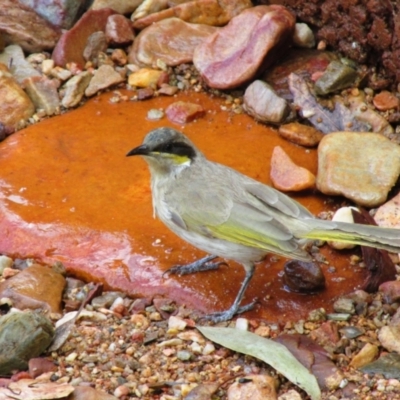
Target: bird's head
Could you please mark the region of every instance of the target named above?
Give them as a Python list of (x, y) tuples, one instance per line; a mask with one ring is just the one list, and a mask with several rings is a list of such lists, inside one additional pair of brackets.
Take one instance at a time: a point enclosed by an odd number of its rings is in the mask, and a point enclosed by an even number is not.
[(168, 172), (172, 170), (179, 170), (183, 167), (190, 166), (195, 159), (202, 156), (201, 152), (194, 145), (185, 135), (172, 128), (167, 127), (163, 127), (152, 130), (146, 135), (142, 144), (128, 152), (126, 156), (132, 156), (139, 155), (143, 156), (148, 163), (151, 170), (162, 171)]

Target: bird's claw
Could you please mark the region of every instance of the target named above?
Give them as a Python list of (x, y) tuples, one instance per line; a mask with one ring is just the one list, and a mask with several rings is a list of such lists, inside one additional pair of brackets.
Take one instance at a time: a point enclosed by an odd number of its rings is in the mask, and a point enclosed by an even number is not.
[(214, 323), (224, 322), (232, 319), (235, 315), (243, 313), (253, 309), (256, 303), (257, 303), (257, 299), (254, 299), (252, 302), (246, 305), (239, 307), (233, 306), (229, 309), (225, 311), (209, 314), (201, 318), (201, 320), (210, 321)]
[(182, 265), (177, 265), (170, 268), (163, 272), (162, 276), (164, 277), (165, 274), (176, 274), (181, 276), (190, 274), (198, 272), (207, 271), (218, 269), (222, 265), (229, 265), (225, 261), (217, 262), (210, 262), (218, 256), (207, 256), (190, 264)]

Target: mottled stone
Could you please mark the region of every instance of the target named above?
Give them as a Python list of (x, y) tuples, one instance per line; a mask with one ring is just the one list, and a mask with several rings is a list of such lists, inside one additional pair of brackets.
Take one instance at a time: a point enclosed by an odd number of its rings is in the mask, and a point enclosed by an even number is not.
[(5, 66), (4, 64), (0, 64), (0, 96), (1, 100), (0, 105), (0, 121), (8, 132), (12, 132), (19, 129), (25, 122), (28, 118), (32, 116), (35, 110), (34, 105), (26, 93), (22, 89)]
[(18, 83), (22, 85), (25, 79), (30, 77), (37, 76), (41, 76), (40, 72), (35, 69), (25, 58), (22, 48), (18, 45), (8, 45), (0, 55), (0, 63), (2, 63), (9, 67), (9, 72), (11, 73)]
[(105, 52), (107, 48), (107, 41), (105, 33), (101, 31), (98, 31), (93, 33), (88, 37), (86, 45), (83, 52), (83, 56), (86, 61), (91, 61), (93, 65), (97, 66), (99, 54)]
[(374, 96), (373, 101), (374, 106), (380, 111), (386, 111), (392, 109), (398, 108), (399, 106), (399, 98), (394, 94), (388, 91), (383, 91), (378, 94)]
[(105, 8), (110, 8), (119, 14), (125, 15), (130, 14), (144, 1), (142, 0), (123, 0), (125, 1), (117, 0), (94, 0), (90, 9), (97, 10)]
[(379, 207), (374, 217), (376, 223), (380, 226), (395, 228), (400, 228), (400, 192), (390, 200)]
[(282, 191), (300, 191), (314, 187), (315, 183), (315, 176), (308, 170), (295, 164), (280, 146), (276, 146), (273, 151), (271, 159), (271, 168), (270, 175), (272, 183), (276, 188)]
[(144, 0), (132, 14), (131, 16), (131, 20), (134, 21), (138, 19), (143, 18), (151, 14), (156, 13), (165, 9), (168, 8), (168, 1), (166, 0)]
[(244, 10), (252, 6), (251, 0), (238, 0), (234, 1), (228, 0), (195, 0), (189, 2), (180, 4), (176, 6), (150, 15), (136, 20), (133, 25), (135, 29), (143, 29), (158, 21), (168, 18), (177, 17), (187, 22), (198, 24), (203, 24), (215, 26), (221, 26), (226, 24), (235, 16), (239, 14)]
[(33, 312), (15, 312), (0, 317), (0, 375), (9, 375), (15, 370), (23, 370), (27, 368), (29, 359), (39, 356), (50, 344), (53, 338), (54, 330), (51, 322), (44, 315)]
[(144, 30), (136, 37), (134, 44), (129, 54), (129, 62), (156, 67), (158, 58), (166, 64), (172, 66), (184, 63), (192, 62), (193, 55), (195, 47), (201, 43), (209, 36), (217, 30), (218, 28), (202, 24), (193, 24), (185, 22), (178, 18), (170, 18), (155, 23)]
[(389, 351), (393, 351), (400, 354), (400, 325), (395, 326), (384, 326), (379, 330), (378, 337), (380, 343), (385, 349)]
[(296, 144), (306, 147), (316, 147), (322, 139), (324, 135), (314, 127), (298, 123), (299, 122), (292, 122), (292, 123), (281, 125), (279, 126), (278, 133), (287, 140)]
[(379, 353), (379, 348), (375, 345), (370, 343), (366, 343), (360, 351), (354, 356), (349, 365), (352, 367), (357, 369), (362, 367), (374, 361), (377, 357)]
[(128, 81), (129, 85), (133, 86), (142, 87), (156, 86), (159, 79), (163, 71), (146, 68), (142, 68), (128, 76)]
[(256, 80), (249, 85), (245, 91), (243, 107), (247, 113), (256, 119), (262, 122), (274, 124), (279, 124), (285, 121), (292, 110), (286, 100), (277, 95), (271, 86), (265, 82), (260, 80)]
[(45, 19), (41, 17), (32, 9), (24, 5), (17, 1), (11, 0), (2, 0), (0, 10), (0, 30), (6, 44), (13, 44), (21, 46), (25, 50), (29, 52), (40, 52), (44, 50), (51, 50), (56, 44), (60, 36), (61, 32), (49, 24)]
[(64, 95), (61, 102), (64, 107), (69, 108), (78, 105), (84, 95), (85, 91), (89, 84), (93, 76), (90, 72), (84, 71), (68, 80), (64, 86), (65, 90)]
[(19, 2), (24, 4), (34, 10), (38, 14), (54, 26), (65, 29), (69, 29), (73, 24), (77, 16), (78, 12), (87, 0), (56, 0), (58, 1), (50, 0), (19, 0)]
[(276, 60), (276, 53), (283, 51), (290, 41), (293, 34), (295, 22), (293, 15), (283, 6), (259, 6), (248, 9), (232, 19), (229, 24), (208, 37), (202, 44), (196, 47), (194, 54), (193, 61), (201, 76), (210, 87), (222, 89), (234, 88), (244, 84), (257, 75), (261, 69), (266, 67)]
[(115, 14), (108, 17), (106, 26), (105, 31), (106, 38), (108, 43), (113, 46), (125, 46), (131, 44), (135, 38), (131, 23), (127, 18), (119, 14)]
[(119, 73), (115, 71), (113, 67), (109, 65), (103, 65), (97, 69), (94, 73), (93, 77), (90, 81), (88, 86), (85, 91), (85, 96), (89, 97), (95, 94), (99, 91), (122, 82), (124, 79)]
[(59, 273), (54, 271), (52, 268), (35, 264), (22, 271), (18, 274), (0, 283), (0, 297), (6, 297), (11, 298), (15, 307), (21, 309), (40, 309), (55, 313), (61, 313), (61, 302), (63, 290), (65, 286), (65, 278)]
[(193, 103), (187, 102), (179, 101), (171, 104), (166, 108), (165, 112), (167, 117), (170, 121), (178, 124), (182, 124), (187, 123), (199, 118), (203, 117), (205, 114), (205, 110), (201, 105)]
[(227, 400), (276, 400), (276, 382), (274, 378), (267, 375), (250, 375), (243, 377), (246, 383), (241, 383), (237, 381), (230, 385), (227, 392)]
[(73, 27), (62, 35), (53, 51), (52, 57), (56, 65), (65, 67), (67, 63), (76, 63), (81, 68), (83, 68), (85, 64), (83, 53), (86, 46), (88, 37), (93, 33), (99, 31), (105, 31), (107, 20), (109, 16), (115, 13), (112, 9), (106, 8), (107, 9), (93, 10), (88, 10)]
[(24, 81), (26, 91), (28, 95), (35, 105), (36, 109), (40, 109), (45, 111), (46, 115), (50, 116), (56, 114), (59, 110), (60, 105), (60, 101), (58, 93), (58, 86), (55, 82), (44, 76), (40, 77), (30, 77)]
[(318, 165), (317, 186), (320, 191), (329, 195), (342, 195), (360, 205), (368, 207), (374, 207), (381, 204), (386, 200), (388, 193), (396, 182), (400, 173), (400, 147), (383, 136), (379, 134), (363, 132), (336, 132), (325, 136), (321, 141), (318, 148)]

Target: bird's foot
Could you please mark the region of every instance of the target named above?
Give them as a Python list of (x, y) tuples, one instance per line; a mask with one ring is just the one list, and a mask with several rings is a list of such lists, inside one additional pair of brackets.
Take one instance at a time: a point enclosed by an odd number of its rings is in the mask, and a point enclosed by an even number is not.
[(201, 319), (213, 322), (215, 323), (224, 322), (232, 319), (235, 315), (243, 313), (252, 309), (253, 309), (257, 301), (257, 298), (250, 303), (244, 306), (239, 307), (234, 304), (232, 307), (225, 311), (209, 314), (201, 318)]
[(217, 262), (210, 262), (217, 258), (217, 256), (211, 255), (203, 258), (192, 263), (184, 265), (177, 265), (166, 270), (163, 274), (163, 276), (166, 274), (170, 274), (185, 275), (194, 273), (199, 272), (213, 270), (218, 269), (220, 265), (227, 265), (225, 261)]

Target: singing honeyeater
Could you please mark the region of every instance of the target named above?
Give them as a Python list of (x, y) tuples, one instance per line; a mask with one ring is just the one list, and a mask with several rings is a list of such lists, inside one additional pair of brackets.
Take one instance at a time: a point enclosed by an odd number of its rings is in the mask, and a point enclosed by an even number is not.
[[(145, 136), (143, 144), (131, 150), (126, 156), (141, 155), (147, 161), (151, 175), (151, 185), (154, 213), (169, 228), (180, 237), (196, 247), (212, 255), (237, 261), (243, 265), (246, 274), (233, 305), (228, 310), (210, 315), (212, 321), (222, 321), (230, 319), (236, 314), (249, 310), (254, 306), (254, 302), (241, 307), (242, 298), (254, 272), (256, 262), (261, 261), (267, 253), (274, 253), (289, 258), (310, 261), (312, 257), (303, 249), (304, 239), (334, 240), (384, 249), (394, 252), (400, 252), (400, 230), (374, 226), (322, 220), (316, 218), (303, 206), (286, 195), (272, 188), (223, 165), (207, 160), (201, 151), (183, 134), (169, 127), (154, 129)], [(196, 263), (178, 268), (180, 274), (213, 268), (213, 264), (206, 263), (214, 257), (208, 257)]]

